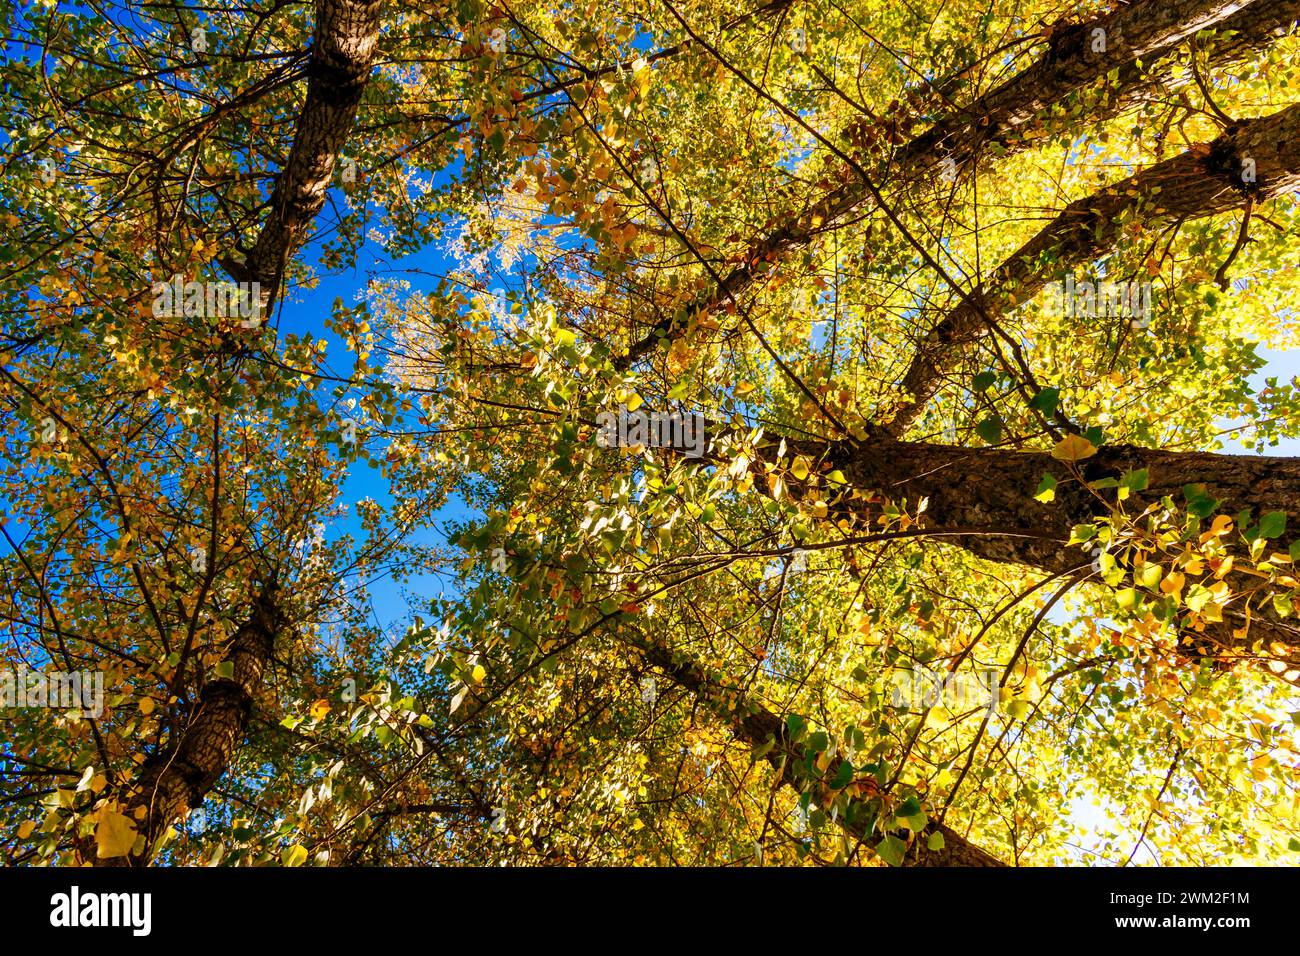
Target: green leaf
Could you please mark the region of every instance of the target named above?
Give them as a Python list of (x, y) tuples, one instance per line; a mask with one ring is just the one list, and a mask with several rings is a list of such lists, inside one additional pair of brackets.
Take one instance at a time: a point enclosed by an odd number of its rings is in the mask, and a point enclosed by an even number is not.
[(1261, 518), (1258, 531), (1259, 536), (1268, 539), (1280, 537), (1286, 530), (1286, 512), (1278, 510), (1266, 513)]
[(927, 841), (927, 848), (932, 851), (938, 851), (944, 848), (945, 842), (943, 834), (939, 831), (935, 831), (928, 836)]
[(1145, 490), (1148, 487), (1149, 475), (1148, 469), (1144, 468), (1128, 472), (1120, 479), (1120, 485), (1134, 492)]
[(898, 822), (914, 833), (918, 833), (922, 831), (929, 822), (926, 814), (923, 812), (910, 816), (896, 815)]
[(908, 797), (899, 807), (895, 813), (899, 816), (910, 816), (921, 812), (922, 808), (918, 799), (914, 795)]
[(1188, 513), (1198, 518), (1205, 518), (1214, 513), (1220, 502), (1209, 495), (1203, 484), (1188, 484), (1183, 489), (1183, 494), (1188, 503)]
[(1060, 392), (1059, 388), (1053, 387), (1048, 387), (1041, 390), (1030, 402), (1030, 407), (1039, 411), (1048, 416), (1054, 414), (1059, 404)]
[(880, 843), (876, 845), (875, 850), (878, 856), (891, 866), (901, 866), (906, 853), (906, 844), (896, 836), (888, 835), (883, 838)]
[(1097, 533), (1096, 525), (1088, 524), (1079, 524), (1072, 527), (1071, 537), (1067, 543), (1071, 545), (1088, 541), (1095, 537)]
[(973, 386), (976, 391), (984, 391), (993, 385), (996, 380), (997, 374), (992, 371), (984, 371), (975, 375), (973, 379)]
[(851, 763), (844, 759), (839, 765), (835, 775), (830, 784), (831, 788), (837, 790), (846, 787), (853, 780), (854, 769)]
[(899, 823), (914, 832), (921, 832), (928, 823), (928, 818), (921, 806), (919, 800), (914, 796), (909, 796), (898, 808), (895, 812), (895, 817)]
[(223, 661), (217, 665), (215, 669), (216, 679), (234, 679), (234, 661)]
[(979, 437), (989, 444), (996, 444), (1001, 441), (1002, 431), (1002, 422), (999, 416), (989, 416), (975, 426), (975, 431)]
[(806, 728), (806, 722), (801, 716), (792, 714), (787, 717), (786, 723), (789, 739), (793, 741), (799, 740), (802, 736)]
[(1044, 473), (1042, 478), (1034, 495), (1035, 499), (1044, 503), (1053, 501), (1055, 496), (1055, 490), (1058, 484), (1057, 479), (1049, 473)]
[(1284, 618), (1290, 616), (1294, 610), (1291, 595), (1283, 593), (1274, 593), (1272, 596), (1272, 603), (1275, 610), (1279, 616)]

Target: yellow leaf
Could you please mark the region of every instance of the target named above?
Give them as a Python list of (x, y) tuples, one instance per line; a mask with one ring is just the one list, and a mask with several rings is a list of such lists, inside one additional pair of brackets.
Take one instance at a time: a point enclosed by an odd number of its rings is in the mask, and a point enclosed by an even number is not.
[(302, 845), (294, 844), (281, 852), (281, 860), (283, 865), (287, 867), (297, 867), (307, 860), (308, 852)]
[(1091, 442), (1081, 436), (1075, 435), (1068, 435), (1052, 449), (1051, 456), (1059, 460), (1070, 462), (1074, 462), (1096, 455), (1097, 449)]
[(802, 455), (795, 458), (791, 469), (792, 473), (797, 480), (803, 481), (808, 477), (809, 471), (809, 463), (807, 457)]
[(683, 338), (677, 340), (669, 350), (667, 354), (667, 362), (669, 370), (674, 375), (678, 374), (689, 365), (694, 353), (691, 343), (687, 339)]
[(120, 813), (112, 806), (105, 806), (99, 811), (95, 834), (98, 858), (103, 859), (127, 856), (136, 839), (137, 833), (136, 827), (128, 817)]
[(476, 683), (482, 682), (486, 675), (486, 671), (483, 665), (479, 664), (476, 664), (471, 673), (472, 680)]
[(1162, 580), (1160, 584), (1160, 590), (1167, 595), (1176, 595), (1183, 589), (1185, 578), (1182, 573), (1172, 572)]
[(140, 699), (138, 706), (140, 711), (144, 715), (149, 715), (155, 710), (155, 703), (153, 699), (148, 697)]
[(312, 718), (319, 720), (324, 718), (331, 711), (331, 706), (328, 700), (323, 698), (315, 700), (310, 709), (310, 714)]
[(19, 839), (27, 839), (35, 829), (36, 825), (35, 821), (25, 821), (18, 827), (18, 835)]
[(1201, 534), (1199, 539), (1200, 543), (1206, 543), (1212, 539), (1220, 536), (1226, 533), (1231, 527), (1233, 523), (1233, 519), (1226, 515), (1220, 514), (1215, 517), (1209, 530)]

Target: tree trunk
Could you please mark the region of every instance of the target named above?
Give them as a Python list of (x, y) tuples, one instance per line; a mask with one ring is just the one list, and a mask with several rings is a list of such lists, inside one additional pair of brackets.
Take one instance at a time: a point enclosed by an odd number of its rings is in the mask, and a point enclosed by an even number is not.
[[(1248, 5), (1239, 0), (1139, 0), (1087, 23), (1058, 26), (1043, 57), (1012, 79), (903, 145), (891, 158), (890, 170), (906, 184), (932, 182), (946, 159), (952, 159), (959, 173), (968, 173), (980, 149), (996, 144), (1003, 153), (1016, 153), (1032, 145), (1039, 135), (1029, 129), (1046, 111), (1113, 70), (1118, 70), (1110, 97), (1093, 107), (1090, 116), (1098, 122), (1115, 115), (1151, 93), (1154, 83), (1144, 67), (1174, 50), (1183, 40), (1211, 26), (1232, 36), (1218, 35), (1209, 42), (1207, 53), (1212, 64), (1231, 63), (1258, 51), (1289, 30), (1300, 14), (1300, 0), (1258, 0)], [(819, 235), (860, 215), (871, 196), (863, 183), (855, 181), (836, 188), (793, 220), (754, 243), (742, 262), (725, 276), (720, 286), (707, 291), (683, 316), (663, 320), (616, 361), (625, 369), (655, 349), (661, 337), (672, 339), (686, 330), (690, 319), (722, 304), (768, 273), (769, 265), (808, 245)], [(1093, 29), (1106, 29), (1106, 50), (1093, 52)]]
[[(738, 688), (725, 686), (694, 661), (672, 653), (652, 639), (639, 636), (633, 638), (623, 637), (639, 649), (647, 661), (673, 682), (689, 691), (740, 740), (753, 747), (773, 742), (765, 757), (781, 776), (781, 782), (801, 793), (811, 791), (816, 803), (823, 807), (829, 805), (835, 795), (825, 782), (833, 779), (844, 759), (836, 756), (820, 776), (811, 776), (806, 771), (808, 754), (804, 746), (790, 738), (784, 721), (757, 702), (746, 699)], [(916, 835), (903, 864), (910, 866), (1005, 866), (1003, 862), (972, 844), (949, 826), (932, 823), (923, 834)], [(850, 800), (849, 811), (837, 822), (848, 834), (865, 841), (872, 837), (876, 813), (861, 796)], [(937, 831), (943, 834), (944, 846), (938, 850), (928, 850), (925, 845), (928, 834)]]
[(126, 794), (121, 811), (146, 838), (142, 854), (99, 859), (93, 835), (82, 847), (82, 856), (101, 866), (148, 865), (154, 844), (171, 824), (198, 805), (227, 770), (238, 747), (243, 743), (249, 718), (283, 622), (278, 608), (276, 587), (272, 583), (262, 591), (249, 618), (234, 634), (224, 662), (232, 668), (231, 676), (212, 679), (201, 688), (198, 701), (185, 724), (163, 750), (148, 757)]
[(270, 198), (270, 214), (246, 258), (228, 257), (221, 262), (237, 281), (256, 281), (261, 284), (264, 310), (269, 308), (291, 256), (306, 238), (307, 229), (326, 201), (337, 158), (349, 136), (369, 77), (377, 47), (382, 0), (316, 0), (317, 19), (308, 74), (307, 92), (291, 151)]
[[(943, 381), (943, 374), (965, 347), (985, 335), (990, 321), (1035, 297), (1049, 281), (1064, 279), (1111, 248), (1130, 222), (1139, 221), (1150, 230), (1182, 220), (1192, 220), (1240, 208), (1249, 197), (1258, 202), (1288, 192), (1300, 185), (1300, 104), (1265, 118), (1245, 120), (1224, 131), (1205, 151), (1189, 151), (1128, 178), (1092, 196), (1070, 203), (1059, 216), (998, 268), (986, 283), (972, 291), (926, 335), (902, 380), (902, 389), (910, 397), (887, 427), (896, 437), (920, 415)], [(1255, 181), (1242, 181), (1246, 159), (1254, 160)]]
[[(1074, 525), (1088, 523), (1109, 513), (1107, 505), (1077, 480), (1069, 480), (1068, 466), (1043, 452), (1019, 452), (1002, 449), (952, 447), (877, 438), (856, 447), (846, 443), (833, 446), (828, 460), (843, 470), (854, 490), (879, 492), (894, 500), (906, 499), (912, 507), (926, 497), (925, 522), (930, 528), (966, 532), (944, 539), (990, 561), (1028, 565), (1050, 573), (1062, 573), (1090, 564), (1090, 556), (1078, 546), (1067, 546)], [(1128, 513), (1140, 513), (1146, 504), (1170, 495), (1179, 508), (1185, 507), (1184, 486), (1203, 483), (1208, 494), (1219, 501), (1217, 512), (1232, 516), (1249, 507), (1254, 521), (1270, 511), (1287, 513), (1291, 527), (1269, 550), (1286, 551), (1291, 540), (1300, 540), (1300, 459), (1163, 451), (1120, 445), (1102, 447), (1095, 456), (1078, 463), (1085, 483), (1146, 468), (1149, 486), (1124, 502)], [(1281, 618), (1258, 578), (1235, 570), (1224, 577), (1236, 596), (1225, 611), (1223, 622), (1206, 622), (1203, 635), (1220, 648), (1247, 653), (1256, 642), (1279, 643), (1286, 653), (1260, 656), (1287, 661), (1289, 670), (1300, 666), (1300, 629), (1294, 617)], [(1053, 502), (1043, 503), (1033, 497), (1045, 472), (1060, 479)], [(1251, 603), (1251, 626), (1244, 641), (1231, 633), (1247, 625), (1244, 604)]]

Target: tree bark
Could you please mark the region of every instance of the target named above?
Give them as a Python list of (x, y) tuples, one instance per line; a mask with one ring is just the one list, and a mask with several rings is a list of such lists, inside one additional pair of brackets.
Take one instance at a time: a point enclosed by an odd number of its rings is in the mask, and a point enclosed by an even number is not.
[(208, 792), (224, 774), (245, 737), (255, 697), (261, 687), (283, 620), (278, 607), (276, 585), (266, 585), (250, 616), (232, 637), (224, 662), (231, 666), (231, 675), (208, 681), (200, 691), (198, 701), (185, 724), (164, 749), (147, 758), (138, 777), (132, 782), (120, 810), (146, 838), (143, 852), (126, 856), (98, 858), (93, 835), (82, 846), (82, 855), (99, 866), (148, 866), (155, 842), (172, 823), (200, 804)]
[[(1092, 558), (1078, 546), (1067, 546), (1073, 527), (1108, 515), (1110, 506), (1083, 484), (1146, 468), (1149, 486), (1124, 502), (1129, 513), (1139, 514), (1146, 505), (1169, 495), (1179, 507), (1185, 506), (1184, 486), (1199, 483), (1219, 502), (1216, 512), (1232, 516), (1249, 507), (1254, 522), (1270, 510), (1287, 513), (1290, 527), (1268, 550), (1285, 552), (1292, 541), (1300, 539), (1300, 459), (1154, 450), (1122, 445), (1102, 447), (1095, 456), (1077, 463), (1083, 482), (1069, 479), (1068, 466), (1043, 452), (1020, 452), (994, 448), (966, 448), (897, 441), (879, 437), (857, 446), (845, 442), (831, 446), (827, 459), (842, 470), (855, 492), (879, 492), (896, 501), (906, 499), (912, 507), (926, 497), (925, 523), (934, 529), (964, 532), (945, 539), (986, 560), (1025, 565), (1058, 575), (1090, 564)], [(1257, 642), (1282, 645), (1285, 654), (1261, 653), (1262, 658), (1286, 661), (1288, 670), (1300, 667), (1300, 627), (1294, 617), (1281, 617), (1257, 577), (1233, 570), (1223, 578), (1236, 595), (1225, 611), (1223, 622), (1206, 622), (1202, 634), (1188, 634), (1194, 641), (1207, 640), (1230, 657), (1249, 655)], [(1060, 479), (1053, 502), (1043, 503), (1033, 497), (1045, 472)], [(1243, 641), (1231, 632), (1247, 626), (1244, 604), (1251, 604), (1249, 631)]]
[[(835, 795), (825, 782), (833, 779), (844, 759), (836, 755), (821, 775), (810, 775), (806, 770), (809, 755), (803, 745), (791, 739), (784, 720), (755, 701), (745, 698), (739, 689), (725, 686), (696, 662), (670, 651), (648, 637), (627, 638), (639, 649), (647, 661), (674, 683), (687, 690), (740, 740), (754, 748), (773, 741), (765, 759), (777, 770), (783, 784), (801, 793), (811, 791), (817, 804), (823, 807), (829, 805)], [(976, 846), (947, 825), (931, 823), (925, 832), (916, 836), (904, 860), (906, 866), (966, 866), (1001, 867), (1005, 863)], [(865, 841), (873, 836), (876, 813), (860, 795), (850, 800), (848, 813), (836, 822), (850, 835)], [(945, 845), (939, 850), (926, 849), (926, 837), (933, 832), (942, 833)]]
[[(898, 437), (922, 412), (942, 382), (943, 372), (966, 346), (982, 337), (993, 318), (1030, 300), (1055, 278), (1062, 281), (1078, 267), (1091, 262), (1114, 245), (1127, 225), (1135, 219), (1150, 229), (1182, 220), (1192, 220), (1237, 209), (1251, 197), (1257, 202), (1294, 190), (1300, 183), (1300, 104), (1271, 116), (1242, 121), (1224, 131), (1207, 149), (1189, 151), (1128, 178), (1092, 196), (1074, 202), (941, 319), (923, 339), (901, 383), (909, 398), (886, 428)], [(1255, 161), (1255, 182), (1243, 182), (1244, 160)]]
[[(1154, 84), (1144, 66), (1172, 52), (1181, 41), (1210, 26), (1234, 35), (1214, 37), (1207, 51), (1212, 64), (1232, 63), (1261, 49), (1289, 30), (1300, 14), (1300, 0), (1259, 0), (1248, 4), (1238, 0), (1139, 0), (1084, 24), (1058, 25), (1041, 59), (1002, 85), (905, 144), (891, 157), (890, 168), (909, 185), (934, 180), (943, 161), (952, 158), (959, 175), (969, 173), (974, 159), (985, 146), (996, 145), (1008, 154), (1028, 148), (1038, 137), (1030, 128), (1046, 110), (1116, 69), (1113, 94), (1090, 114), (1098, 122), (1112, 117), (1150, 93)], [(727, 273), (720, 285), (701, 296), (682, 317), (664, 319), (617, 360), (618, 367), (627, 368), (654, 350), (661, 338), (674, 338), (688, 328), (690, 319), (717, 307), (765, 275), (771, 264), (810, 244), (815, 237), (861, 214), (871, 195), (863, 183), (855, 181), (832, 190), (797, 218), (756, 241), (740, 264)], [(1092, 51), (1093, 29), (1106, 29), (1106, 51)]]
[(309, 66), (307, 92), (291, 151), (270, 198), (270, 214), (246, 257), (229, 256), (221, 263), (236, 280), (261, 283), (264, 309), (269, 309), (292, 254), (305, 241), (308, 228), (325, 203), (337, 158), (350, 134), (371, 71), (378, 43), (381, 0), (316, 0), (317, 17)]

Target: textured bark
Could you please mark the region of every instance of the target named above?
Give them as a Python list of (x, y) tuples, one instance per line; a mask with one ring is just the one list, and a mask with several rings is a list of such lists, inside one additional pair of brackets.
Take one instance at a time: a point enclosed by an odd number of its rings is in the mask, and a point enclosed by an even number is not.
[[(897, 436), (919, 416), (942, 382), (943, 373), (966, 346), (983, 336), (990, 319), (1035, 297), (1049, 281), (1065, 279), (1077, 267), (1092, 262), (1115, 244), (1128, 223), (1137, 220), (1149, 229), (1182, 220), (1192, 220), (1237, 209), (1251, 196), (1257, 202), (1294, 190), (1300, 183), (1300, 104), (1271, 116), (1243, 121), (1225, 131), (1204, 151), (1189, 151), (1128, 178), (1092, 196), (1071, 203), (1060, 215), (999, 267), (988, 280), (965, 297), (926, 335), (904, 376), (901, 387), (911, 397), (887, 426)], [(1242, 182), (1243, 159), (1256, 160), (1256, 182)]]
[[(1230, 68), (1244, 61), (1252, 61), (1277, 40), (1295, 31), (1300, 25), (1300, 0), (1250, 0), (1247, 6), (1213, 28), (1217, 32), (1208, 50), (1213, 64), (1219, 68)], [(1129, 68), (1121, 68), (1121, 75)]]
[[(833, 446), (828, 457), (858, 491), (877, 491), (895, 500), (907, 499), (912, 505), (927, 497), (926, 526), (969, 532), (944, 539), (990, 561), (1028, 565), (1050, 573), (1064, 573), (1090, 563), (1090, 557), (1077, 546), (1067, 547), (1073, 525), (1090, 522), (1108, 513), (1106, 504), (1079, 482), (1065, 480), (1068, 466), (1045, 453), (1028, 453), (988, 448), (963, 448), (877, 439), (855, 448), (848, 444)], [(1083, 479), (1089, 482), (1147, 468), (1150, 485), (1124, 504), (1130, 513), (1140, 513), (1145, 504), (1170, 495), (1181, 507), (1184, 486), (1199, 482), (1219, 502), (1218, 512), (1234, 516), (1249, 507), (1255, 520), (1266, 512), (1280, 510), (1288, 515), (1288, 533), (1269, 550), (1285, 551), (1300, 529), (1300, 459), (1162, 451), (1126, 446), (1105, 446), (1093, 457), (1078, 463)], [(1205, 639), (1239, 657), (1258, 641), (1281, 643), (1291, 667), (1300, 667), (1300, 627), (1294, 618), (1282, 619), (1268, 600), (1251, 602), (1251, 626), (1245, 642), (1232, 636), (1232, 630), (1246, 625), (1242, 596), (1229, 604), (1222, 623), (1210, 622), (1196, 640)], [(1042, 503), (1032, 497), (1043, 474), (1049, 472), (1061, 479), (1054, 502)], [(1256, 590), (1262, 579), (1231, 571), (1224, 579), (1238, 595)]]
[(307, 92), (291, 151), (270, 198), (270, 213), (251, 251), (241, 260), (232, 256), (221, 264), (238, 280), (261, 283), (264, 307), (269, 307), (291, 256), (305, 239), (308, 228), (325, 203), (337, 157), (349, 138), (361, 98), (371, 73), (378, 41), (381, 0), (316, 0), (317, 17), (310, 61)]
[[(790, 739), (785, 723), (781, 718), (753, 700), (738, 699), (739, 689), (725, 687), (697, 663), (671, 652), (649, 639), (632, 639), (649, 663), (677, 685), (687, 690), (740, 740), (754, 747), (774, 741), (765, 758), (781, 776), (781, 782), (799, 792), (811, 789), (818, 806), (829, 806), (834, 794), (822, 781), (833, 779), (843, 760), (835, 756), (820, 778), (809, 778), (800, 768), (806, 764), (808, 754), (801, 744)], [(924, 833), (917, 836), (905, 859), (907, 866), (966, 866), (1001, 867), (1004, 863), (971, 843), (953, 829), (943, 824), (932, 824)], [(874, 815), (866, 806), (866, 800), (857, 797), (839, 824), (850, 835), (865, 841), (873, 836)], [(932, 851), (925, 847), (927, 834), (936, 831), (944, 835), (944, 848)]]
[(146, 837), (144, 853), (137, 855), (98, 859), (93, 835), (82, 847), (82, 856), (100, 866), (129, 866), (148, 865), (151, 847), (170, 825), (196, 806), (227, 770), (236, 751), (243, 742), (254, 700), (262, 684), (282, 622), (276, 601), (276, 588), (272, 585), (263, 590), (248, 620), (234, 634), (224, 661), (233, 666), (233, 675), (209, 681), (202, 687), (197, 703), (185, 724), (163, 750), (148, 757), (126, 794), (122, 811)]
[[(933, 181), (947, 157), (956, 162), (959, 175), (968, 174), (981, 150), (995, 144), (1005, 154), (1029, 148), (1040, 134), (1035, 121), (1076, 92), (1117, 69), (1111, 95), (1091, 111), (1092, 120), (1102, 122), (1148, 96), (1157, 82), (1138, 61), (1148, 65), (1173, 51), (1183, 40), (1210, 26), (1234, 36), (1217, 36), (1208, 44), (1207, 55), (1214, 65), (1230, 64), (1263, 48), (1290, 29), (1300, 14), (1300, 0), (1175, 0), (1139, 0), (1087, 23), (1058, 27), (1041, 59), (1005, 83), (903, 145), (891, 158), (890, 170), (910, 183)], [(673, 338), (688, 327), (690, 319), (720, 305), (766, 274), (771, 264), (808, 245), (815, 237), (861, 215), (872, 197), (863, 182), (853, 181), (831, 191), (792, 222), (779, 227), (753, 245), (742, 262), (692, 305), (684, 316), (662, 320), (617, 361), (624, 369), (654, 350), (661, 337)], [(1107, 51), (1095, 53), (1091, 50), (1092, 29), (1107, 30)]]
[[(1048, 48), (1034, 64), (1008, 82), (981, 97), (962, 114), (944, 119), (908, 145), (904, 152), (906, 162), (925, 163), (931, 170), (945, 157), (951, 157), (962, 168), (987, 144), (1012, 146), (1023, 137), (1025, 126), (1055, 103), (1112, 70), (1121, 70), (1120, 93), (1097, 119), (1109, 118), (1126, 92), (1122, 81), (1125, 76), (1134, 84), (1142, 74), (1136, 62), (1162, 56), (1184, 40), (1209, 27), (1236, 28), (1230, 21), (1249, 6), (1249, 0), (1162, 0), (1150, 3), (1140, 2), (1122, 6), (1091, 21), (1054, 28)], [(1093, 50), (1097, 30), (1104, 30), (1105, 50)], [(1290, 8), (1290, 17), (1296, 15), (1295, 4), (1279, 4)]]

